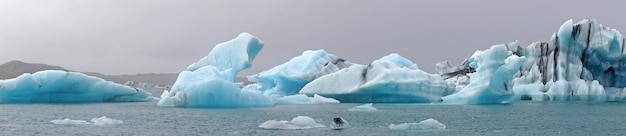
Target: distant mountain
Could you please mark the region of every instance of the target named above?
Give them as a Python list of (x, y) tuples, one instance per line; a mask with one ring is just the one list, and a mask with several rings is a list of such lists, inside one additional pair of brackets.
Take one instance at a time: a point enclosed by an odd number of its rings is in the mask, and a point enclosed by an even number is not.
[(54, 66), (43, 64), (39, 64), (27, 63), (19, 61), (14, 60), (0, 65), (0, 79), (7, 79), (14, 78), (25, 73), (33, 73), (38, 71), (47, 70), (55, 70), (70, 71), (68, 70), (58, 66)]
[[(80, 72), (88, 75), (98, 77), (106, 80), (121, 84), (130, 81), (157, 84), (165, 84), (170, 85), (174, 83), (178, 75), (177, 73), (173, 73), (153, 74), (154, 73), (147, 74), (125, 75), (105, 75), (100, 73), (92, 72)], [(73, 71), (61, 67), (44, 64), (27, 63), (19, 61), (14, 60), (0, 65), (0, 79), (9, 79), (14, 78), (25, 73), (32, 73), (44, 70), (50, 70)]]

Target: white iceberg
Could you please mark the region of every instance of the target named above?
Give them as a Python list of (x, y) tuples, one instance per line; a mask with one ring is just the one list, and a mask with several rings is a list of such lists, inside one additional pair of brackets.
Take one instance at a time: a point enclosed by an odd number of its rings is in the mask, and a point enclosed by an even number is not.
[(395, 124), (391, 124), (387, 127), (390, 129), (399, 130), (414, 131), (418, 131), (437, 130), (441, 130), (446, 129), (446, 125), (434, 119), (430, 118), (425, 120), (418, 122), (420, 123), (409, 123)]
[(234, 107), (264, 107), (274, 105), (274, 102), (268, 97), (262, 94), (253, 91), (241, 89), (239, 85), (234, 82), (236, 76), (239, 71), (249, 68), (252, 62), (256, 56), (264, 46), (263, 42), (248, 33), (242, 33), (234, 39), (217, 45), (207, 56), (189, 66), (187, 70), (180, 73), (176, 81), (170, 91), (164, 91), (157, 105), (164, 107), (221, 107), (225, 108)]
[(368, 65), (363, 65), (355, 64), (345, 69), (320, 77), (306, 85), (300, 92), (303, 94), (318, 94), (327, 97), (336, 99), (342, 102), (349, 102), (353, 103), (364, 102), (389, 102), (393, 103), (426, 102), (441, 102), (440, 98), (453, 92), (455, 89), (448, 85), (439, 75), (433, 74), (429, 74), (417, 68), (417, 65), (405, 58), (399, 55), (394, 53), (375, 61)]
[(250, 81), (259, 83), (263, 88), (259, 89), (267, 95), (277, 95), (281, 96), (297, 94), (305, 85), (317, 78), (327, 74), (333, 73), (339, 70), (350, 66), (353, 64), (332, 54), (327, 53), (325, 50), (317, 50), (313, 51), (309, 50), (310, 51), (304, 51), (301, 56), (294, 57), (285, 63), (274, 67), (270, 69), (248, 77)]
[(283, 129), (288, 130), (307, 129), (314, 128), (327, 127), (323, 125), (316, 122), (313, 118), (306, 116), (298, 116), (289, 121), (283, 120), (279, 121), (273, 120), (269, 120), (259, 125), (258, 127), (265, 129)]
[(128, 102), (151, 101), (155, 99), (150, 93), (141, 89), (118, 84), (95, 77), (76, 72), (69, 72), (54, 70), (46, 70), (30, 74), (27, 73), (12, 79), (0, 80), (0, 103), (71, 103), (94, 102)]
[(377, 111), (377, 108), (374, 107), (372, 103), (367, 103), (369, 104), (365, 104), (353, 107), (348, 109), (348, 111)]

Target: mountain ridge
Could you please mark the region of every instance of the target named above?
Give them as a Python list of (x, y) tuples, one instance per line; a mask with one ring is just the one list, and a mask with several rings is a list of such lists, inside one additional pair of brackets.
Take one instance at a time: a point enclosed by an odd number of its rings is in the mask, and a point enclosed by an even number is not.
[(17, 60), (13, 60), (5, 63), (0, 64), (0, 79), (9, 79), (17, 77), (25, 73), (32, 73), (45, 70), (58, 70), (72, 72), (78, 72), (86, 74), (86, 75), (98, 77), (103, 79), (109, 81), (122, 84), (128, 81), (132, 81), (139, 82), (157, 84), (164, 84), (169, 85), (173, 84), (176, 80), (178, 73), (142, 73), (130, 75), (127, 74), (123, 75), (108, 75), (95, 72), (83, 72), (66, 69), (62, 67), (53, 65), (34, 63), (29, 63)]

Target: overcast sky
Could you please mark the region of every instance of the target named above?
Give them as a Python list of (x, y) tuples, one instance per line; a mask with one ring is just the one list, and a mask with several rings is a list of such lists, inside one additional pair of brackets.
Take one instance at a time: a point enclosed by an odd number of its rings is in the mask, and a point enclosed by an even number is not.
[(249, 32), (264, 41), (266, 45), (254, 62), (252, 68), (243, 72), (240, 76), (251, 75), (283, 63), (307, 50), (322, 49), (353, 62), (366, 64), (390, 53), (398, 53), (418, 64), (421, 69), (432, 73), (437, 62), (448, 60), (457, 65), (476, 50), (486, 49), (491, 45), (519, 40), (523, 46), (535, 41), (547, 41), (563, 22), (571, 18), (576, 22), (584, 18), (596, 18), (600, 23), (626, 32), (626, 1), (578, 1), (566, 0), (560, 1), (528, 0), (520, 1), (482, 0), (408, 0), (396, 1), (382, 0), (378, 1), (362, 0), (312, 0), (308, 1), (278, 0), (249, 1), (245, 0), (206, 1), (202, 0), (0, 0), (0, 63), (14, 60), (55, 65), (78, 71), (100, 72), (106, 74), (162, 73), (177, 73), (204, 56), (217, 44), (235, 38), (240, 32)]

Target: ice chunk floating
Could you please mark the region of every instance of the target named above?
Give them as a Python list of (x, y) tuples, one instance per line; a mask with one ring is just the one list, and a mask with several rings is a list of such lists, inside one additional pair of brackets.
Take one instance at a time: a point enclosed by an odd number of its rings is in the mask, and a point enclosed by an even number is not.
[(100, 126), (104, 126), (119, 125), (124, 123), (123, 121), (109, 118), (105, 117), (107, 116), (103, 116), (99, 118), (93, 118), (89, 121), (93, 122), (94, 125)]
[(84, 120), (74, 120), (67, 118), (60, 120), (54, 120), (50, 121), (51, 123), (61, 125), (87, 125), (91, 124), (91, 123)]
[(348, 109), (348, 111), (375, 111), (377, 110), (375, 107), (374, 108), (372, 103), (367, 103), (369, 104), (365, 104), (353, 107)]
[(341, 102), (337, 100), (332, 98), (327, 98), (316, 94), (312, 97), (308, 97), (307, 95), (303, 94), (295, 94), (297, 95), (283, 96), (285, 97), (275, 98), (274, 101), (278, 104), (284, 104), (282, 105), (291, 104), (324, 104), (328, 103), (331, 104), (335, 103), (339, 103)]
[(390, 129), (398, 130), (413, 131), (418, 131), (437, 130), (441, 130), (446, 129), (446, 125), (434, 119), (430, 118), (425, 120), (418, 122), (420, 123), (409, 123), (395, 124), (391, 124), (387, 127)]
[(316, 122), (313, 118), (306, 116), (298, 116), (289, 121), (282, 120), (280, 121), (273, 120), (269, 120), (259, 125), (258, 127), (265, 129), (283, 129), (287, 130), (302, 129), (308, 129), (312, 128), (327, 127), (323, 125)]
[(29, 74), (24, 74), (13, 79), (0, 80), (0, 103), (70, 103), (93, 102), (127, 102), (150, 101), (155, 99), (150, 93), (138, 88), (135, 88), (107, 81), (96, 77), (88, 76), (84, 74), (75, 72), (69, 72), (53, 70), (47, 70)]
[(84, 120), (74, 120), (67, 118), (66, 118), (62, 120), (54, 120), (50, 121), (51, 123), (61, 125), (87, 125), (106, 126), (119, 125), (124, 123), (123, 121), (109, 118), (105, 117), (107, 116), (103, 116), (99, 118), (92, 118), (90, 123)]
[(242, 33), (234, 39), (217, 45), (207, 56), (189, 66), (187, 70), (180, 73), (175, 83), (170, 91), (164, 91), (158, 105), (165, 107), (223, 107), (227, 108), (232, 107), (255, 107), (272, 106), (274, 103), (270, 98), (260, 93), (248, 90), (243, 90), (234, 81), (238, 72), (242, 70), (250, 67), (252, 62), (256, 56), (264, 46), (263, 42), (248, 33)]

